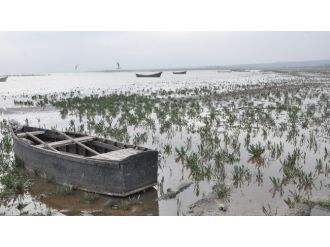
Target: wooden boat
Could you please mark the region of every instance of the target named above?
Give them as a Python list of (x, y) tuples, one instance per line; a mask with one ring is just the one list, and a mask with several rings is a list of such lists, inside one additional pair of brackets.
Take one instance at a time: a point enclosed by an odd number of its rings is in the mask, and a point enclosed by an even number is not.
[(13, 148), (18, 162), (22, 163), (28, 170), (33, 171), (37, 174), (50, 180), (60, 184), (68, 184), (75, 188), (87, 191), (108, 195), (123, 197), (127, 196), (154, 186), (157, 182), (158, 152), (147, 148), (122, 143), (102, 138), (94, 137), (78, 133), (68, 132), (63, 133), (58, 131), (31, 127), (12, 124)]
[(5, 77), (0, 77), (0, 82), (6, 82), (6, 81), (8, 77), (9, 76), (3, 76)]
[(173, 74), (186, 74), (187, 71), (179, 71), (177, 72), (173, 72)]
[(162, 73), (163, 72), (158, 72), (160, 73), (150, 74), (136, 74), (136, 77), (160, 77)]

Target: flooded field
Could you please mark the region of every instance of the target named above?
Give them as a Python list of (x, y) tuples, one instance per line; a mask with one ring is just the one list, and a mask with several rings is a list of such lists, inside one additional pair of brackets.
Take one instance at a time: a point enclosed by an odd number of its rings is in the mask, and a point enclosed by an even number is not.
[[(302, 204), (311, 205), (317, 200), (326, 201), (330, 199), (330, 99), (330, 76), (316, 73), (282, 73), (255, 71), (233, 72), (210, 71), (188, 71), (187, 75), (174, 75), (170, 72), (164, 72), (161, 78), (135, 78), (134, 72), (102, 73), (52, 74), (41, 76), (11, 77), (0, 87), (1, 137), (1, 185), (0, 215), (233, 215), (288, 215)], [(81, 132), (159, 150), (158, 184), (155, 188), (123, 199), (83, 192), (66, 185), (58, 185), (27, 172), (21, 167), (16, 168), (6, 125), (9, 119), (14, 119), (23, 124)]]

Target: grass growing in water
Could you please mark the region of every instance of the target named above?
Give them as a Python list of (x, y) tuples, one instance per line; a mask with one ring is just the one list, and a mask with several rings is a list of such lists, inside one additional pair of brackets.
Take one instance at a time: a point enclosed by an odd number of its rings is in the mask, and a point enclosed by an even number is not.
[[(270, 86), (274, 89), (258, 90), (259, 85), (230, 86), (232, 91), (228, 91), (222, 94), (223, 86), (204, 86), (192, 89), (188, 88), (177, 90), (159, 90), (143, 91), (136, 93), (116, 91), (110, 94), (105, 93), (86, 96), (73, 94), (61, 95), (53, 97), (34, 97), (43, 105), (48, 102), (57, 107), (64, 117), (69, 116), (75, 118), (68, 127), (74, 130), (83, 129), (87, 132), (120, 140), (128, 140), (136, 144), (145, 142), (153, 148), (162, 151), (163, 158), (160, 162), (160, 166), (169, 177), (165, 177), (168, 183), (175, 176), (171, 177), (179, 166), (171, 167), (172, 147), (176, 147), (177, 162), (182, 160), (182, 179), (190, 179), (196, 182), (209, 180), (223, 182), (227, 172), (234, 176), (228, 178), (236, 184), (240, 184), (251, 177), (251, 172), (245, 173), (241, 166), (240, 160), (246, 158), (246, 153), (250, 155), (254, 163), (258, 164), (257, 171), (253, 172), (258, 184), (262, 185), (264, 174), (275, 176), (275, 188), (299, 190), (309, 189), (314, 182), (314, 178), (302, 169), (306, 166), (306, 152), (309, 160), (311, 155), (315, 155), (318, 160), (314, 167), (321, 180), (329, 173), (329, 155), (320, 137), (330, 133), (329, 110), (329, 96), (328, 91), (322, 90), (324, 86), (282, 88), (275, 82)], [(274, 168), (279, 164), (279, 170), (269, 174), (268, 164)], [(264, 157), (266, 147), (272, 160)], [(316, 153), (312, 154), (317, 149), (326, 151), (322, 154)], [(293, 153), (289, 151), (293, 145), (298, 148)], [(225, 192), (225, 188), (220, 188), (220, 195)], [(151, 145), (147, 140), (151, 140), (149, 133), (153, 136)], [(309, 101), (315, 101), (311, 107)], [(246, 149), (242, 150), (242, 143)], [(281, 140), (278, 144), (275, 140)], [(238, 167), (232, 165), (238, 163)], [(185, 172), (188, 167), (189, 173)], [(306, 149), (307, 144), (310, 151)], [(280, 181), (276, 177), (282, 178)], [(291, 196), (289, 200), (293, 201)]]
[(330, 209), (330, 200), (324, 200), (319, 202), (320, 206)]
[(235, 165), (233, 170), (232, 173), (232, 178), (234, 182), (234, 185), (239, 185), (245, 182), (250, 180), (251, 176), (250, 170), (244, 166), (245, 165), (239, 166)]
[(21, 193), (25, 191), (30, 185), (30, 181), (25, 178), (22, 173), (15, 165), (15, 161), (13, 156), (12, 147), (12, 141), (9, 128), (9, 125), (6, 120), (0, 121), (0, 134), (2, 137), (0, 141), (0, 183), (4, 186), (0, 194), (2, 197), (17, 193)]
[(228, 187), (223, 183), (219, 183), (221, 184), (217, 184), (213, 187), (213, 191), (217, 194), (215, 195), (219, 196), (217, 197), (226, 201), (229, 201), (230, 197), (231, 191), (230, 187)]
[(259, 143), (257, 144), (253, 144), (248, 147), (247, 150), (251, 155), (252, 157), (256, 158), (260, 158), (263, 153), (265, 152), (265, 148)]

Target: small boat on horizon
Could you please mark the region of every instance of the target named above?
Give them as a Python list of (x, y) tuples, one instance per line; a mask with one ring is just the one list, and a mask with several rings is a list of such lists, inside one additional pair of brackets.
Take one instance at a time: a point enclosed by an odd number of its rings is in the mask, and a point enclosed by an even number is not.
[(173, 72), (173, 74), (186, 74), (188, 72), (186, 71), (176, 71), (178, 72)]
[(0, 77), (0, 82), (6, 82), (6, 81), (8, 77), (9, 76), (3, 76), (5, 77)]
[(163, 72), (158, 72), (160, 73), (150, 74), (136, 74), (136, 77), (160, 77), (162, 73)]
[(16, 160), (29, 170), (41, 176), (59, 184), (72, 186), (74, 188), (90, 192), (114, 196), (125, 197), (152, 187), (157, 184), (158, 155), (157, 151), (142, 147), (123, 143), (107, 139), (85, 135), (81, 133), (67, 132), (19, 125), (16, 121), (11, 121), (11, 132), (13, 140), (13, 149), (15, 154)]

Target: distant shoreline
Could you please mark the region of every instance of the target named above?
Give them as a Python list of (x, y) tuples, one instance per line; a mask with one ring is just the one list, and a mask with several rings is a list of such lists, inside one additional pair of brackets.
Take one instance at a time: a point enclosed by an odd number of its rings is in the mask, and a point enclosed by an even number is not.
[(233, 71), (248, 71), (255, 70), (279, 72), (295, 72), (300, 71), (309, 72), (313, 72), (330, 73), (330, 60), (314, 60), (312, 61), (281, 62), (248, 64), (219, 65), (203, 66), (189, 67), (167, 68), (155, 68), (145, 69), (141, 68), (131, 69), (111, 69), (89, 70), (68, 71), (56, 72), (38, 73), (6, 74), (0, 74), (3, 76), (8, 76), (12, 77), (19, 76), (48, 76), (54, 73), (70, 73), (93, 72), (102, 72), (106, 73), (125, 72), (149, 72), (172, 71), (187, 71), (206, 70)]
[(308, 61), (286, 62), (262, 63), (256, 64), (247, 64), (225, 65), (205, 66), (191, 67), (169, 68), (138, 69), (128, 69), (120, 70), (116, 69), (102, 70), (98, 70), (88, 71), (91, 72), (139, 72), (143, 71), (143, 72), (166, 71), (183, 71), (188, 70), (186, 71), (203, 70), (217, 70), (240, 71), (252, 70), (273, 71), (297, 71), (299, 70), (315, 72), (326, 72), (324, 71), (330, 72), (330, 60), (314, 60), (312, 61)]

